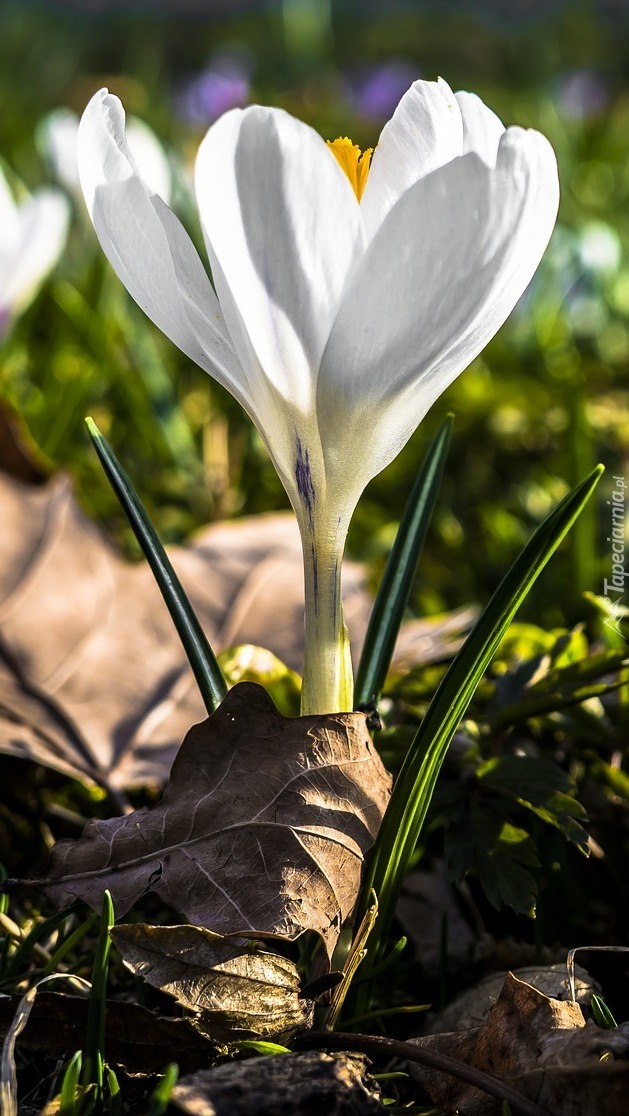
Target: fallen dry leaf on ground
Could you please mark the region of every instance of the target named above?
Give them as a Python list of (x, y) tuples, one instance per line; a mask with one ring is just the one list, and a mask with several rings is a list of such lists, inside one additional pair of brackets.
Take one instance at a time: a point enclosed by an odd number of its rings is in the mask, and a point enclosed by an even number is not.
[(79, 898), (100, 911), (104, 888), (110, 889), (118, 916), (122, 917), (139, 897), (151, 891), (193, 923), (223, 934), (297, 936), (306, 929), (318, 931), (330, 956), (343, 923), (353, 908), (357, 897), (364, 856), (372, 844), (389, 798), (391, 778), (381, 763), (361, 712), (287, 719), (279, 714), (265, 690), (251, 682), (234, 686), (213, 716), (189, 731), (177, 755), (162, 801), (153, 807), (103, 821), (91, 820), (78, 841), (59, 841), (53, 848), (46, 876), (28, 883), (39, 887), (60, 907)]
[(138, 976), (175, 999), (184, 1007), (194, 1012), (193, 1023), (214, 1042), (231, 1042), (252, 1038), (271, 1039), (283, 1045), (312, 1024), (313, 1002), (300, 997), (301, 979), (298, 968), (290, 959), (216, 935), (200, 926), (156, 926), (145, 924), (129, 924), (113, 927), (111, 936), (126, 965)]
[[(163, 785), (180, 742), (188, 728), (206, 714), (170, 617), (146, 563), (126, 563), (78, 507), (69, 480), (61, 475), (37, 487), (0, 475), (0, 512), (3, 528), (0, 538), (0, 751), (33, 760), (72, 776), (119, 790), (149, 783)], [(303, 572), (298, 532), (292, 514), (262, 516), (209, 526), (186, 547), (171, 550), (172, 560), (215, 651), (240, 643), (265, 645), (291, 667), (301, 670), (303, 649)], [(399, 646), (402, 653), (420, 662), (451, 655), (470, 616), (460, 612), (437, 623), (413, 622)], [(371, 607), (361, 566), (347, 562), (344, 568), (344, 598), (354, 651), (361, 645)]]
[(362, 1055), (340, 1053), (332, 1054), (310, 1052), (261, 1057), (230, 1063), (183, 1078), (173, 1090), (170, 1103), (177, 1109), (192, 1116), (276, 1116), (280, 1113), (289, 1113), (293, 1116), (372, 1116), (382, 1113), (378, 1087), (367, 1075), (368, 1060)]
[[(473, 986), (456, 996), (443, 1011), (433, 1017), (427, 1017), (425, 1032), (435, 1033), (454, 1031), (462, 1031), (481, 1026), (501, 994), (505, 979), (504, 972), (487, 974)], [(546, 966), (530, 965), (512, 970), (512, 975), (553, 999), (567, 1002), (571, 997), (566, 961)], [(579, 965), (575, 965), (575, 989), (576, 999), (580, 1006), (584, 1007), (590, 1004), (593, 993), (601, 993), (600, 985)]]
[[(602, 1030), (590, 1021), (586, 1024), (580, 1005), (551, 998), (509, 973), (506, 977), (500, 994), (482, 1026), (468, 1030), (436, 1034), (409, 1040), (424, 1049), (446, 1054), (503, 1080), (553, 1116), (624, 1116), (629, 1085), (629, 1062), (600, 1061), (607, 1052), (625, 1059), (629, 1056), (629, 1024), (614, 1031)], [(500, 1116), (501, 1104), (475, 1088), (433, 1069), (411, 1066), (411, 1073), (438, 1104), (463, 1116)], [(624, 1107), (617, 1107), (618, 1099), (624, 1087)], [(579, 1087), (570, 1086), (571, 1073), (579, 1083)]]
[[(174, 1060), (178, 1061), (182, 1073), (192, 1072), (205, 1066), (217, 1048), (186, 1019), (164, 1018), (134, 1003), (108, 999), (105, 1020), (105, 1052), (108, 1063), (125, 1066), (130, 1072), (163, 1073), (167, 1065)], [(24, 1030), (17, 1040), (17, 1051), (38, 1051), (57, 1059), (71, 1056), (85, 1040), (89, 1003), (87, 998), (59, 993), (39, 992)], [(12, 1024), (21, 996), (0, 996), (0, 1042)]]

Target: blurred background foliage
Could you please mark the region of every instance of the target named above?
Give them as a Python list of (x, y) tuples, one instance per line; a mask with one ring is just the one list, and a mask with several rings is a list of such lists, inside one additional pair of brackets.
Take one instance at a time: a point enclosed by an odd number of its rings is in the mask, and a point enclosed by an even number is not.
[[(628, 369), (629, 361), (629, 7), (625, 0), (591, 3), (532, 0), (432, 3), (375, 0), (204, 0), (134, 3), (93, 0), (50, 3), (4, 0), (0, 12), (0, 156), (13, 186), (32, 190), (52, 178), (37, 133), (43, 115), (64, 104), (80, 113), (93, 91), (105, 84), (155, 130), (170, 156), (175, 183), (174, 206), (198, 244), (200, 235), (189, 176), (198, 142), (215, 116), (235, 104), (258, 102), (282, 106), (315, 126), (326, 139), (345, 133), (364, 146), (373, 145), (402, 92), (417, 77), (444, 76), (453, 88), (473, 89), (507, 122), (541, 129), (558, 154), (563, 193), (558, 227), (537, 277), (496, 339), (439, 401), (403, 453), (365, 492), (351, 528), (349, 552), (368, 561), (376, 584), (422, 452), (447, 410), (457, 415), (453, 448), (413, 602), (420, 615), (487, 598), (528, 536), (556, 500), (599, 459), (609, 468), (598, 498), (574, 530), (565, 553), (551, 564), (522, 614), (551, 627), (594, 616), (582, 592), (600, 593), (609, 568), (607, 503), (616, 476), (629, 473)], [(83, 431), (84, 415), (92, 414), (128, 468), (166, 541), (179, 540), (210, 519), (283, 507), (288, 503), (257, 435), (234, 401), (182, 355), (146, 320), (108, 267), (78, 198), (66, 253), (32, 305), (13, 326), (0, 351), (2, 389), (21, 413), (35, 442), (52, 464), (71, 469), (83, 504), (106, 521), (132, 553), (134, 547)]]

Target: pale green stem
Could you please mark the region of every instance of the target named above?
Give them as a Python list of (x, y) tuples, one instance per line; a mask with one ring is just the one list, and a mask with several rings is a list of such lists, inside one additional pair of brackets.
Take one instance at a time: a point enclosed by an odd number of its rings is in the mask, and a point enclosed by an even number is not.
[[(349, 711), (353, 709), (353, 679), (349, 640), (344, 618), (341, 594), (341, 568), (348, 523), (343, 517), (321, 515), (322, 509), (318, 509), (311, 521), (307, 516), (299, 516), (304, 560), (305, 590), (305, 653), (301, 708), (302, 715)], [(325, 527), (318, 526), (322, 520)]]

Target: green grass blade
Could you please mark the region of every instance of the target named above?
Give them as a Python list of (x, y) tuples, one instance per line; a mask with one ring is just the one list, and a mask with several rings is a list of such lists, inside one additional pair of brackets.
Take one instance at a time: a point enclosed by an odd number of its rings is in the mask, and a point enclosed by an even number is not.
[(374, 702), (382, 692), (398, 635), (437, 498), (452, 434), (453, 416), (448, 415), (427, 453), (412, 491), (395, 539), (371, 615), (355, 683), (355, 707)]
[(171, 1094), (177, 1082), (179, 1074), (179, 1066), (175, 1063), (170, 1063), (167, 1067), (163, 1076), (155, 1088), (150, 1098), (147, 1112), (147, 1116), (163, 1116), (168, 1107)]
[(590, 1005), (594, 1019), (599, 1028), (611, 1030), (616, 1029), (618, 1025), (611, 1011), (605, 1001), (597, 995), (593, 993)]
[(221, 669), (181, 584), (146, 512), (130, 480), (104, 437), (94, 422), (88, 417), (86, 424), (91, 440), (108, 479), (122, 506), (159, 587), (189, 661), (207, 710), (210, 715), (225, 697), (227, 688)]
[(110, 929), (114, 924), (115, 919), (113, 903), (110, 892), (105, 890), (104, 895), (99, 936), (97, 942), (92, 973), (92, 985), (89, 999), (87, 1025), (86, 1048), (86, 1060), (84, 1065), (83, 1078), (84, 1084), (95, 1083), (97, 1104), (103, 1100), (105, 1020), (108, 971), (111, 945)]
[(406, 757), (395, 784), (392, 796), (376, 841), (370, 867), (363, 885), (358, 917), (368, 905), (372, 888), (379, 897), (379, 914), (374, 931), (378, 948), (371, 950), (368, 964), (371, 969), (384, 945), (402, 883), (423, 824), (443, 758), (479, 682), (520, 604), (590, 497), (603, 471), (601, 465), (561, 501), (536, 531), (490, 600), (463, 646), (456, 655), (434, 696)]
[(59, 1116), (76, 1116), (77, 1110), (76, 1100), (80, 1074), (82, 1067), (82, 1054), (81, 1050), (77, 1050), (66, 1067), (61, 1084), (59, 1106)]
[(122, 1095), (120, 1085), (115, 1071), (109, 1066), (105, 1066), (105, 1075), (107, 1082), (107, 1090), (109, 1097), (107, 1108), (109, 1116), (119, 1116), (122, 1111)]
[(250, 1050), (261, 1055), (273, 1055), (290, 1054), (292, 1050), (282, 1045), (269, 1041), (252, 1039), (254, 1040), (242, 1040), (232, 1044), (239, 1050)]

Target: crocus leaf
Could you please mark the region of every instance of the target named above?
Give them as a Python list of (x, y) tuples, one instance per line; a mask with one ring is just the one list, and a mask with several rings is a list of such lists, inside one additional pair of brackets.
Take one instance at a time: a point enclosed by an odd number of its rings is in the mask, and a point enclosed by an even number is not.
[(408, 600), (437, 497), (450, 441), (453, 421), (452, 416), (448, 416), (427, 454), (412, 491), (391, 552), (373, 608), (355, 681), (355, 704), (357, 708), (377, 699), (383, 688)]
[(224, 935), (296, 937), (306, 930), (318, 931), (330, 956), (343, 923), (355, 906), (364, 858), (375, 837), (389, 797), (390, 778), (376, 753), (362, 713), (320, 715), (291, 719), (279, 714), (265, 690), (253, 683), (235, 685), (214, 715), (190, 730), (178, 752), (164, 796), (156, 806), (104, 821), (91, 820), (80, 839), (55, 844), (45, 876), (25, 883), (39, 888), (60, 906), (79, 898), (98, 909), (105, 889), (110, 890), (117, 913), (122, 917), (144, 893), (153, 892), (192, 922)]
[(146, 512), (130, 480), (104, 437), (94, 422), (89, 417), (86, 421), (90, 437), (105, 473), (128, 518), (137, 540), (146, 558), (172, 619), (193, 672), (208, 713), (212, 713), (226, 694), (227, 686), (213, 651), (172, 565)]
[(499, 586), (439, 685), (402, 766), (363, 887), (361, 910), (365, 910), (371, 887), (375, 890), (381, 905), (378, 923), (379, 941), (383, 943), (392, 918), (402, 883), (424, 822), (444, 756), (459, 723), (469, 705), (479, 681), (519, 605), (592, 494), (604, 469), (600, 466), (561, 500), (546, 518), (529, 541)]
[(252, 1038), (272, 1038), (283, 1043), (312, 1024), (313, 1002), (300, 997), (301, 979), (296, 965), (290, 959), (215, 934), (204, 928), (190, 925), (155, 926), (144, 923), (115, 926), (110, 934), (127, 967), (150, 984), (174, 997), (182, 1006), (194, 1012), (194, 1024), (215, 1042), (229, 1042)]

